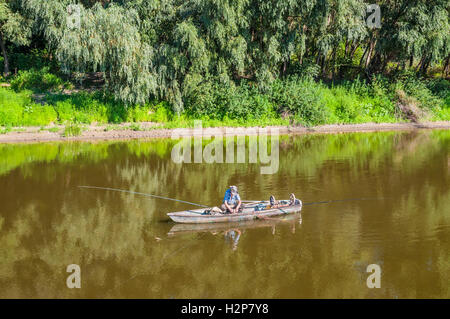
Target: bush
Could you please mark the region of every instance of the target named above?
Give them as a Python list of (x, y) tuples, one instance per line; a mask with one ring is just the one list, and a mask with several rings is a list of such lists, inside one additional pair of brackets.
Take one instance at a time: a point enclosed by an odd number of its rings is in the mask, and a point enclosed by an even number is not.
[(225, 108), (225, 115), (231, 119), (240, 119), (244, 120), (261, 119), (274, 114), (274, 107), (268, 96), (261, 93), (259, 91), (255, 86), (251, 86), (244, 82), (238, 87), (232, 88), (231, 92), (222, 92), (226, 95), (221, 98), (227, 101)]
[(111, 105), (109, 105), (103, 101), (98, 93), (93, 94), (91, 93), (82, 92), (69, 95), (47, 95), (47, 102), (53, 106), (58, 115), (58, 118), (61, 123), (81, 123), (90, 124), (94, 122), (101, 123), (105, 123), (109, 122), (109, 113), (115, 108)]
[(64, 137), (79, 136), (82, 134), (82, 129), (79, 125), (75, 125), (69, 125), (65, 127), (63, 135)]
[(342, 123), (353, 123), (358, 122), (357, 118), (361, 116), (361, 114), (364, 110), (363, 108), (364, 104), (362, 104), (354, 93), (350, 92), (343, 87), (336, 87), (331, 89), (325, 90), (323, 97), (325, 103), (329, 112), (333, 114), (334, 116), (333, 122)]
[(442, 108), (446, 102), (445, 100), (449, 93), (450, 89), (446, 80), (440, 81), (432, 80), (428, 80), (417, 77), (417, 75), (409, 71), (410, 72), (405, 72), (399, 75), (395, 82), (393, 83), (393, 87), (395, 87), (395, 91), (402, 90), (408, 95), (415, 98), (419, 102), (419, 106), (427, 112)]
[(25, 91), (18, 93), (6, 88), (0, 88), (0, 125), (4, 126), (7, 125), (11, 126), (30, 125), (46, 125), (57, 121), (57, 115), (54, 109), (50, 106), (33, 103), (31, 99), (31, 92)]
[(225, 109), (224, 102), (217, 98), (224, 95), (217, 92), (220, 90), (227, 90), (217, 85), (213, 82), (207, 81), (198, 86), (196, 89), (191, 92), (185, 100), (185, 110), (188, 115), (195, 118), (206, 117), (221, 119), (225, 114)]
[(57, 122), (58, 118), (57, 119), (57, 114), (53, 108), (48, 105), (32, 104), (31, 105), (24, 107), (23, 118), (21, 125), (38, 126), (42, 125), (46, 125)]
[(19, 94), (15, 93), (15, 92), (5, 88), (0, 88), (0, 125), (4, 126), (8, 125), (11, 126), (15, 126), (20, 124), (22, 119), (23, 108), (31, 103), (31, 100), (28, 92), (22, 92)]
[(31, 68), (33, 69), (23, 71), (19, 71), (18, 75), (13, 78), (10, 82), (11, 86), (15, 91), (19, 91), (25, 89), (35, 90), (40, 92), (47, 91), (60, 90), (65, 88), (69, 88), (71, 84), (62, 80), (61, 78), (54, 74), (49, 72), (50, 68), (48, 67), (44, 67), (40, 69)]
[[(275, 80), (266, 91), (261, 91), (254, 83), (244, 81), (237, 85), (222, 85), (216, 81), (207, 81), (195, 88), (184, 101), (185, 111), (176, 115), (169, 103), (156, 101), (143, 105), (126, 106), (101, 90), (94, 93), (80, 92), (69, 95), (48, 93), (46, 97), (47, 105), (40, 105), (32, 102), (31, 96), (32, 92), (28, 90), (16, 91), (6, 88), (0, 88), (0, 125), (5, 126), (33, 125), (42, 126), (52, 123), (75, 124), (138, 122), (150, 121), (164, 124), (166, 128), (183, 127), (192, 127), (196, 119), (202, 120), (204, 126), (248, 126), (285, 125), (293, 120), (308, 126), (330, 123), (391, 122), (400, 120), (395, 116), (399, 103), (411, 109), (414, 103), (419, 118), (438, 120), (449, 120), (450, 90), (449, 82), (445, 80), (424, 80), (408, 74), (404, 74), (394, 81), (381, 76), (374, 77), (369, 83), (357, 79), (351, 82), (343, 82), (329, 86), (314, 81), (310, 76), (306, 77), (291, 76), (287, 78)], [(37, 82), (39, 78), (33, 70), (28, 73), (24, 72), (13, 80), (15, 89)], [(41, 79), (47, 78), (41, 69)]]
[(30, 70), (31, 69), (41, 69), (45, 67), (49, 67), (51, 72), (56, 72), (58, 68), (56, 61), (49, 58), (50, 55), (46, 49), (31, 49), (30, 51), (25, 53), (19, 52), (13, 52), (10, 56), (10, 66), (13, 71), (16, 67), (20, 71)]
[(326, 123), (330, 115), (323, 98), (323, 84), (317, 83), (310, 79), (304, 79), (296, 77), (292, 77), (283, 81), (279, 80), (274, 81), (268, 93), (270, 101), (275, 105), (278, 112), (292, 114), (300, 122), (306, 125), (316, 125)]
[(193, 91), (185, 101), (186, 113), (189, 117), (217, 120), (223, 120), (226, 118), (234, 120), (240, 120), (245, 121), (265, 118), (270, 115), (275, 115), (274, 108), (268, 96), (261, 93), (256, 87), (251, 85), (246, 82), (242, 82), (240, 86), (230, 85), (221, 85), (215, 82), (206, 82)]
[(162, 123), (167, 122), (173, 119), (174, 115), (172, 108), (169, 103), (165, 102), (161, 102), (151, 107), (152, 111), (150, 111), (150, 116), (149, 120), (153, 122)]

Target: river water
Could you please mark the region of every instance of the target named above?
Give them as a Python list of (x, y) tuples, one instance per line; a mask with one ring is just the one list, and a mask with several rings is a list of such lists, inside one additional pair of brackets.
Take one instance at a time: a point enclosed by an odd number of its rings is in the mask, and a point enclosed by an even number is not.
[[(174, 163), (170, 155), (175, 141), (167, 139), (97, 142), (57, 142), (33, 144), (0, 144), (0, 297), (61, 298), (73, 297), (176, 298), (450, 298), (450, 130), (424, 130), (409, 132), (355, 133), (291, 136), (281, 136), (279, 140), (279, 168), (275, 174), (261, 174), (259, 163)], [(237, 184), (242, 199), (268, 199), (271, 194), (280, 199), (287, 199), (292, 191), (304, 204), (301, 214), (235, 225), (222, 224), (207, 229), (197, 226), (178, 226), (168, 220), (166, 213), (192, 208), (186, 204), (113, 191), (79, 188), (80, 185), (109, 187), (164, 196), (207, 205), (220, 205), (227, 186)], [(66, 282), (69, 275), (67, 265), (80, 265), (81, 288), (68, 289)], [(380, 266), (380, 288), (369, 288), (367, 267), (370, 263)]]

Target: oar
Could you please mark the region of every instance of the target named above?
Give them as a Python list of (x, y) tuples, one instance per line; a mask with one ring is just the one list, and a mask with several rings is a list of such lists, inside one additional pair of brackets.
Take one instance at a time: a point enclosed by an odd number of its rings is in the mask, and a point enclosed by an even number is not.
[(130, 191), (126, 190), (111, 188), (106, 187), (88, 186), (77, 186), (81, 188), (95, 189), (99, 189), (113, 191), (122, 192), (140, 195), (144, 196), (157, 198), (180, 202), (184, 203), (201, 207), (205, 207), (208, 208), (209, 206), (204, 205), (190, 202), (171, 198), (155, 195), (137, 192)]

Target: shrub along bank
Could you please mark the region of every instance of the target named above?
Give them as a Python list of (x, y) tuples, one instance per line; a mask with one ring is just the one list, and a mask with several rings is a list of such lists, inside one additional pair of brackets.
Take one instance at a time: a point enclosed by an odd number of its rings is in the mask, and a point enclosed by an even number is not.
[[(306, 126), (325, 124), (346, 124), (372, 122), (397, 122), (411, 120), (450, 120), (450, 81), (443, 79), (423, 80), (409, 74), (398, 75), (394, 81), (380, 76), (373, 78), (370, 83), (359, 80), (330, 84), (315, 81), (311, 78), (294, 76), (276, 80), (264, 91), (249, 82), (241, 82), (240, 85), (226, 86), (209, 81), (193, 90), (184, 101), (185, 109), (180, 114), (174, 113), (172, 105), (164, 101), (156, 101), (143, 105), (126, 106), (102, 90), (90, 92), (84, 91), (63, 94), (61, 90), (73, 88), (70, 83), (59, 78), (44, 67), (39, 70), (33, 69), (19, 73), (11, 82), (11, 88), (0, 87), (0, 126), (6, 127), (19, 126), (45, 126), (51, 124), (90, 124), (94, 123), (155, 122), (170, 128), (192, 126), (194, 120), (201, 119), (204, 126), (257, 126), (298, 124)], [(36, 103), (32, 97), (36, 92), (41, 93), (43, 103)]]

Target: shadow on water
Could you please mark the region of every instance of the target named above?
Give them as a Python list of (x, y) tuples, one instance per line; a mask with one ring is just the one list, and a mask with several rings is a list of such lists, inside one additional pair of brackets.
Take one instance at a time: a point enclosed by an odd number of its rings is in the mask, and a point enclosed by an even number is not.
[(230, 243), (233, 250), (236, 250), (240, 237), (244, 231), (257, 228), (270, 228), (274, 236), (277, 225), (284, 224), (289, 224), (293, 233), (295, 233), (296, 225), (302, 225), (302, 220), (301, 213), (295, 213), (295, 214), (279, 217), (266, 218), (262, 220), (255, 220), (232, 223), (216, 223), (194, 224), (175, 224), (166, 235), (171, 236), (179, 236), (187, 234), (208, 232), (213, 235), (222, 234), (224, 235), (226, 241)]

